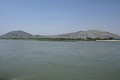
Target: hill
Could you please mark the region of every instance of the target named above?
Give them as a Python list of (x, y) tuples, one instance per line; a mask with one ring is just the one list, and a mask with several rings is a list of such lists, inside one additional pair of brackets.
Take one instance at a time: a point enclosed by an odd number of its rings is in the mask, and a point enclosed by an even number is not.
[(18, 31), (12, 31), (7, 33), (0, 36), (0, 38), (44, 38), (45, 36), (38, 35), (34, 35), (21, 30), (16, 30)]
[(61, 34), (52, 36), (53, 35), (48, 35), (44, 36), (40, 35), (35, 35), (19, 30), (15, 31), (12, 31), (0, 36), (0, 38), (64, 38), (77, 39), (78, 38), (85, 39), (89, 38), (94, 39), (98, 38), (101, 39), (120, 39), (120, 36), (116, 34), (111, 33), (106, 31), (95, 30), (81, 31), (70, 33)]
[(32, 34), (19, 30), (15, 31), (12, 31), (0, 36), (0, 38), (32, 38), (34, 36)]
[(83, 39), (90, 38), (95, 38), (106, 39), (111, 38), (116, 39), (120, 39), (120, 36), (116, 34), (111, 33), (106, 31), (94, 30), (90, 30), (86, 31), (81, 31), (70, 33), (62, 34), (53, 36), (51, 37), (58, 38), (85, 38)]

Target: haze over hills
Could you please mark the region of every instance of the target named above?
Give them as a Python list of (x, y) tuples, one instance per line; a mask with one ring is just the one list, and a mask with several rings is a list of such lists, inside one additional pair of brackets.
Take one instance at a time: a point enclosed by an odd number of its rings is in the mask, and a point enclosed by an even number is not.
[(62, 34), (56, 35), (51, 35), (47, 36), (49, 35), (44, 36), (40, 35), (35, 35), (19, 30), (15, 31), (12, 31), (7, 33), (0, 36), (0, 38), (85, 38), (83, 39), (89, 38), (93, 38), (94, 39), (95, 38), (106, 39), (110, 38), (115, 39), (120, 39), (120, 36), (116, 34), (111, 33), (106, 31), (94, 30), (81, 31), (69, 33)]

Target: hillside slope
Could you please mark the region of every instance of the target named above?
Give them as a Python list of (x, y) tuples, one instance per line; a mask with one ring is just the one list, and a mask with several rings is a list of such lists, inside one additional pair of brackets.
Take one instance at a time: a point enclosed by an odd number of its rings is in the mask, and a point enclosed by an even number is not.
[(19, 30), (15, 31), (12, 31), (0, 36), (0, 38), (32, 38), (33, 36), (33, 35), (23, 31)]
[(87, 37), (92, 38), (98, 38), (102, 39), (109, 38), (120, 39), (120, 36), (119, 35), (108, 32), (104, 31), (96, 30), (89, 30), (87, 31), (81, 31), (70, 33), (62, 34), (53, 36), (51, 37), (58, 38), (89, 38)]

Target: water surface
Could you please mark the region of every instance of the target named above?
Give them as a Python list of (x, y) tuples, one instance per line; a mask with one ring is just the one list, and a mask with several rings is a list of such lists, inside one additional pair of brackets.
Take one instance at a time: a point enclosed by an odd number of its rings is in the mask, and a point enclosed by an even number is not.
[(37, 41), (17, 40), (0, 40), (0, 80), (120, 80), (120, 42), (93, 42), (89, 41), (77, 42), (63, 42)]

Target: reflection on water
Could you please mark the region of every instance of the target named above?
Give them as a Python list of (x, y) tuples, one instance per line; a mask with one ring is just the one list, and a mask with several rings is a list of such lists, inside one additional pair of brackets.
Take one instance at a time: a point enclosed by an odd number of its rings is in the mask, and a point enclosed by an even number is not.
[(37, 41), (33, 41), (15, 40), (0, 40), (0, 80), (120, 80), (120, 54), (119, 48), (120, 50), (120, 43), (118, 42), (57, 42)]

